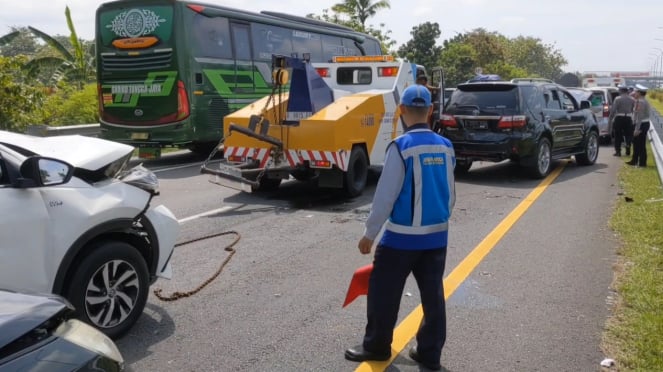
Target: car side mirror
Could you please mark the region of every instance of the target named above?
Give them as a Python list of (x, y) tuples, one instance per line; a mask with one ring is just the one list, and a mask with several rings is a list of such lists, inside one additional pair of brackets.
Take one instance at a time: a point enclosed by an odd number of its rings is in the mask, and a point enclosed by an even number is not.
[(580, 104), (580, 108), (583, 109), (589, 109), (591, 108), (591, 104), (590, 102), (586, 100), (582, 100)]
[(74, 168), (69, 164), (60, 160), (38, 156), (34, 156), (25, 160), (20, 167), (20, 178), (17, 179), (16, 187), (23, 188), (46, 186), (54, 186), (67, 183), (73, 175)]

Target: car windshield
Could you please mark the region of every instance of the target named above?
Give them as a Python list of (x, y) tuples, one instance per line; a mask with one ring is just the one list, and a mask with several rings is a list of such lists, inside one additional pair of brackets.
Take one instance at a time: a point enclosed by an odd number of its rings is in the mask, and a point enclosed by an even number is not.
[(480, 110), (481, 114), (486, 115), (494, 114), (494, 115), (517, 114), (519, 105), (518, 100), (517, 87), (513, 85), (492, 85), (468, 84), (463, 87), (459, 87), (450, 99), (448, 107), (453, 110)]

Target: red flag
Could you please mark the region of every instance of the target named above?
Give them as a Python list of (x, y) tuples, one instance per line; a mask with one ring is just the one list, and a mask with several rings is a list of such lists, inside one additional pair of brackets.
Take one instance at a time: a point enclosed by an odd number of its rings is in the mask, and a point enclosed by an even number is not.
[(343, 307), (345, 307), (361, 295), (366, 295), (368, 292), (370, 275), (373, 268), (373, 264), (370, 264), (359, 268), (355, 271), (348, 289)]

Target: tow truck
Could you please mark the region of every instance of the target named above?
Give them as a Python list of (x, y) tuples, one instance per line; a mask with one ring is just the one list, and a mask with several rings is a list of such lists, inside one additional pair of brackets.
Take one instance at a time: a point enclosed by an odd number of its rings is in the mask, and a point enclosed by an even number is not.
[[(409, 85), (415, 84), (415, 76), (422, 66), (402, 61), (396, 61), (390, 56), (337, 56), (329, 63), (310, 63), (306, 57), (302, 58), (274, 55), (272, 60), (273, 90), (271, 94), (225, 117), (223, 125), (226, 136), (220, 145), (223, 149), (224, 157), (216, 168), (205, 162), (200, 171), (210, 175), (210, 182), (247, 192), (276, 189), (284, 179), (294, 178), (301, 181), (315, 180), (318, 187), (341, 188), (351, 197), (358, 196), (365, 189), (369, 168), (379, 169), (383, 164), (387, 145), (404, 131), (398, 106), (401, 92)], [(444, 92), (443, 80), (440, 67), (432, 70), (432, 82), (437, 84), (436, 92)], [(442, 93), (434, 101), (436, 106), (431, 123), (439, 121)]]

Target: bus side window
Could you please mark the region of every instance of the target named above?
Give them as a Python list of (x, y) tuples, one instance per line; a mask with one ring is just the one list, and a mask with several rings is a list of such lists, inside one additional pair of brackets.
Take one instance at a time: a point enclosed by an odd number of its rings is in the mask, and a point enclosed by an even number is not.
[(345, 50), (345, 55), (350, 56), (357, 56), (362, 55), (361, 51), (359, 50), (352, 39), (347, 39), (343, 38), (343, 43)]
[(256, 59), (267, 60), (271, 60), (273, 54), (291, 56), (293, 52), (291, 31), (280, 27), (266, 25), (258, 23), (252, 23), (252, 33), (254, 49), (254, 55)]
[(311, 61), (321, 61), (322, 56), (321, 45), (321, 38), (319, 34), (304, 31), (294, 30), (292, 32), (292, 39), (293, 49), (294, 53), (297, 53), (298, 57), (302, 57), (304, 53), (309, 53)]
[(224, 58), (232, 58), (232, 54), (229, 34), (228, 19), (221, 17), (207, 17), (200, 14), (196, 14), (193, 21), (193, 30), (192, 34), (194, 39), (194, 56), (199, 57)]

